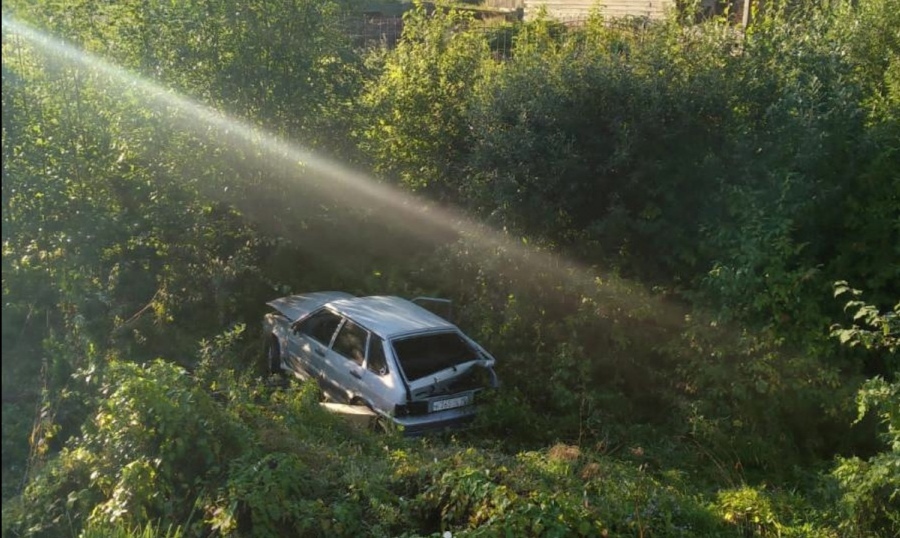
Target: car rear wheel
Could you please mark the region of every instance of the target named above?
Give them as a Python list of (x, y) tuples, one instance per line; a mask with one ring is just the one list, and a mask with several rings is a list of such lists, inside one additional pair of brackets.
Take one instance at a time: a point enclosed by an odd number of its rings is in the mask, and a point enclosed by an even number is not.
[(269, 374), (285, 375), (281, 365), (281, 354), (280, 345), (277, 339), (273, 335), (267, 339), (265, 350), (266, 362)]
[(363, 400), (359, 398), (352, 398), (349, 403), (350, 405), (363, 406), (367, 407), (374, 415), (369, 422), (368, 429), (374, 433), (390, 433), (392, 424), (388, 419), (376, 411), (368, 404)]
[(380, 434), (391, 434), (394, 428), (390, 421), (382, 415), (377, 415), (370, 424), (370, 429), (374, 432)]

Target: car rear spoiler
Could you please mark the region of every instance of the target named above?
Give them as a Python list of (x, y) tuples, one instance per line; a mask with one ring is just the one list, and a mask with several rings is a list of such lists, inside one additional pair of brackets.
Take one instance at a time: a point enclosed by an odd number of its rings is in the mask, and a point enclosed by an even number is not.
[[(453, 305), (452, 300), (448, 299), (421, 296), (411, 299), (410, 301), (453, 323)], [(435, 305), (441, 305), (436, 309)]]

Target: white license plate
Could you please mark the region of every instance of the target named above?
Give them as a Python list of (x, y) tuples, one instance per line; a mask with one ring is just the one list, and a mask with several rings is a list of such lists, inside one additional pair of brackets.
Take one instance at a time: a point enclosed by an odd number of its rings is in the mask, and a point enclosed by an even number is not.
[(467, 396), (458, 397), (445, 399), (432, 402), (431, 407), (432, 412), (447, 410), (465, 406), (471, 404), (471, 396)]

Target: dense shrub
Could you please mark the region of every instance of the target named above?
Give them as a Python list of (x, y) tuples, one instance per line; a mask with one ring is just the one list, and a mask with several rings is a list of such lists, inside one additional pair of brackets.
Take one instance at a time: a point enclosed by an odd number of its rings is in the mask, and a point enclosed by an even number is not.
[(81, 434), (40, 473), (39, 478), (29, 485), (21, 500), (22, 519), (13, 523), (19, 534), (57, 535), (70, 525), (93, 521), (130, 526), (155, 521), (186, 521), (205, 476), (242, 451), (246, 445), (240, 433), (223, 416), (208, 394), (196, 387), (182, 369), (168, 362), (157, 361), (144, 367), (113, 362), (103, 375), (101, 403)]
[(377, 77), (370, 80), (362, 94), (364, 123), (360, 135), (360, 145), (372, 158), (377, 170), (400, 181), (409, 188), (456, 201), (468, 187), (463, 166), (470, 139), (466, 111), (471, 102), (474, 83), (479, 80), (489, 55), (488, 43), (482, 34), (464, 30), (472, 24), (472, 19), (461, 12), (439, 9), (429, 12), (420, 2), (414, 10), (408, 11), (403, 17), (404, 29), (402, 39), (384, 60)]
[[(859, 424), (869, 413), (877, 415), (878, 433), (881, 443), (877, 453), (867, 460), (856, 457), (838, 459), (833, 474), (841, 488), (840, 506), (844, 516), (839, 525), (846, 532), (862, 534), (892, 535), (900, 532), (900, 513), (896, 508), (900, 495), (900, 380), (887, 381), (879, 376), (866, 381), (857, 393), (858, 415), (854, 424)], [(855, 298), (846, 304), (846, 310), (855, 310), (853, 325), (849, 328), (834, 327), (832, 334), (847, 346), (861, 345), (869, 350), (896, 354), (900, 340), (900, 302), (890, 312), (882, 313), (875, 307)], [(835, 296), (850, 292), (856, 298), (862, 293), (848, 288), (846, 281), (835, 284)]]

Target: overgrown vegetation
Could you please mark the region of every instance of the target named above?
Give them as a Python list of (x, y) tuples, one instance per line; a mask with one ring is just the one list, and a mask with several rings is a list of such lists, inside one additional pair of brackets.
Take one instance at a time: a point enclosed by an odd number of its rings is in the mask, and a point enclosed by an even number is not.
[[(352, 2), (308, 0), (147, 3), (5, 2), (3, 10), (3, 536), (419, 536), (426, 535), (671, 536), (895, 536), (900, 534), (900, 361), (900, 33), (900, 13), (889, 0), (772, 3), (745, 33), (718, 19), (696, 24), (684, 16), (646, 25), (593, 17), (575, 28), (544, 18), (526, 23), (485, 23), (464, 12), (419, 5), (405, 14), (397, 46), (361, 48), (359, 6)], [(358, 431), (320, 410), (315, 386), (279, 387), (261, 374), (257, 328), (266, 301), (283, 294), (335, 288), (363, 294), (440, 295), (455, 299), (458, 322), (497, 356), (503, 389), (486, 405), (473, 429), (453, 437), (413, 440)]]

